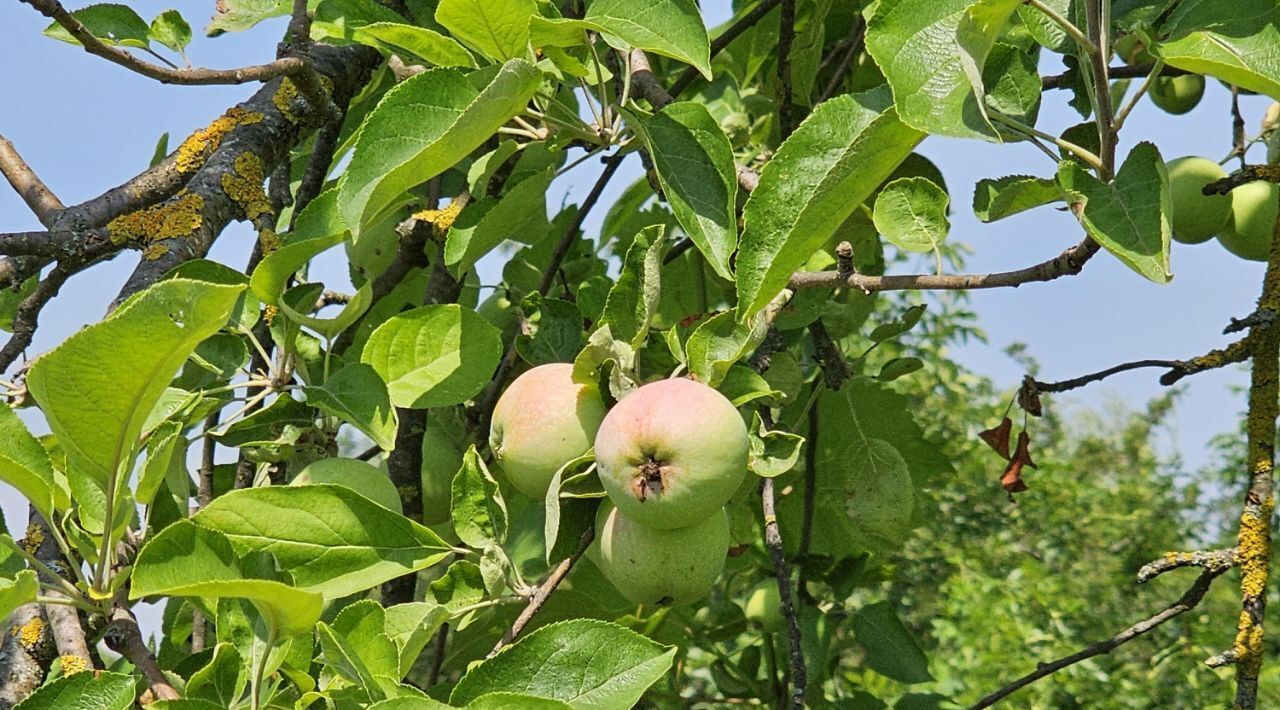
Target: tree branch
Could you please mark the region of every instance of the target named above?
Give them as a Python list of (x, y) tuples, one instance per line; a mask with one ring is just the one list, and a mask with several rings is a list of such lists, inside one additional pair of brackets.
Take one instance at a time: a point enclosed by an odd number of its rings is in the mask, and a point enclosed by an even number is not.
[(1061, 277), (1080, 273), (1085, 263), (1095, 255), (1100, 248), (1092, 239), (1087, 237), (1054, 258), (1029, 267), (1012, 271), (983, 274), (924, 274), (873, 276), (860, 274), (842, 274), (838, 271), (808, 272), (796, 272), (791, 277), (789, 287), (795, 289), (853, 287), (868, 293), (880, 291), (903, 290), (965, 290), (1016, 287), (1027, 283), (1051, 281)]
[(118, 602), (112, 611), (104, 638), (109, 648), (119, 653), (137, 668), (142, 674), (156, 700), (178, 700), (180, 696), (176, 689), (171, 685), (143, 638), (136, 618), (130, 610)]
[(795, 111), (791, 72), (791, 50), (795, 35), (795, 0), (782, 0), (780, 14), (777, 50), (777, 64), (776, 71), (779, 84), (779, 113), (780, 135), (784, 141), (796, 127)]
[(582, 533), (577, 549), (573, 554), (559, 563), (540, 586), (536, 588), (527, 605), (512, 625), (489, 653), (485, 659), (494, 658), (503, 648), (514, 641), (540, 609), (577, 562), (590, 546), (594, 539), (594, 525)]
[(979, 700), (969, 710), (979, 710), (993, 705), (1016, 691), (1038, 680), (1070, 666), (1098, 655), (1104, 654), (1148, 632), (1169, 620), (1192, 609), (1201, 601), (1215, 579), (1222, 571), (1206, 570), (1177, 601), (1160, 612), (1138, 622), (1108, 639), (1092, 644), (1073, 654), (1047, 663), (1042, 663), (1032, 672)]
[(43, 308), (58, 292), (62, 286), (75, 272), (75, 268), (59, 263), (45, 278), (40, 280), (34, 291), (20, 302), (13, 317), (10, 338), (0, 350), (0, 372), (4, 372), (32, 342), (38, 323), (39, 314)]
[(9, 710), (39, 688), (44, 679), (48, 665), (52, 662), (56, 651), (39, 603), (30, 603), (19, 607), (9, 615), (7, 628), (0, 643), (0, 710)]
[(1238, 565), (1240, 561), (1239, 551), (1235, 547), (1231, 548), (1208, 551), (1178, 552), (1170, 552), (1140, 568), (1136, 578), (1139, 583), (1145, 583), (1170, 570), (1188, 567), (1199, 567), (1209, 571), (1220, 573)]
[[(771, 11), (780, 4), (782, 0), (762, 0), (753, 9), (745, 14), (737, 21), (712, 40), (710, 46), (710, 56), (714, 57), (745, 31), (753, 27)], [(697, 69), (690, 67), (683, 71), (670, 88), (670, 94), (678, 96), (700, 75)]]
[(0, 134), (0, 172), (37, 217), (44, 226), (52, 227), (59, 212), (64, 209), (64, 205), (40, 179), (25, 161), (6, 137)]

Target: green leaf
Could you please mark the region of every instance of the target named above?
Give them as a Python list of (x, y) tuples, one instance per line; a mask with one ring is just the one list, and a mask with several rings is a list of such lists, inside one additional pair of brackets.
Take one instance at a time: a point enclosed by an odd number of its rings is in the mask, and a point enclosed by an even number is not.
[(312, 23), (311, 37), (318, 40), (333, 39), (372, 46), (388, 54), (392, 53), (413, 55), (437, 67), (457, 66), (470, 68), (475, 66), (475, 60), (463, 46), (453, 39), (431, 29), (404, 23), (404, 18), (394, 11), (372, 0), (323, 0), (316, 8)]
[(167, 10), (156, 16), (151, 23), (149, 30), (149, 38), (176, 52), (182, 53), (193, 37), (191, 28), (178, 10)]
[(397, 513), (403, 513), (403, 504), (398, 490), (385, 471), (374, 465), (358, 459), (336, 458), (320, 458), (307, 464), (294, 478), (289, 485), (294, 486), (317, 484), (334, 484), (346, 487), (387, 509)]
[(371, 365), (386, 383), (392, 403), (399, 407), (421, 408), (447, 406), (462, 403), (480, 392), (489, 381), (502, 356), (501, 333), (479, 314), (454, 304), (422, 307), (401, 313), (387, 320), (371, 334), (361, 354), (361, 361)]
[(7, 332), (12, 332), (14, 316), (18, 307), (35, 289), (40, 280), (38, 273), (27, 279), (15, 289), (6, 288), (0, 290), (0, 330)]
[(289, 242), (265, 256), (255, 269), (250, 280), (250, 287), (256, 296), (264, 303), (270, 305), (278, 305), (291, 277), (317, 255), (343, 242), (346, 233), (338, 232), (312, 238)]
[(620, 49), (637, 48), (675, 59), (696, 67), (708, 81), (713, 77), (710, 65), (710, 43), (698, 8), (692, 0), (647, 0), (641, 3), (630, 0), (592, 0), (588, 5), (583, 22), (602, 32), (610, 45)]
[(662, 189), (680, 225), (719, 275), (727, 280), (733, 280), (728, 261), (737, 244), (737, 219), (736, 215), (737, 181), (732, 148), (719, 124), (701, 103), (681, 102), (669, 105), (647, 120), (628, 120), (648, 146)]
[(717, 388), (736, 408), (760, 399), (771, 399), (784, 394), (774, 389), (766, 379), (758, 373), (747, 366), (735, 365), (729, 369)]
[(1237, 0), (1227, 5), (1211, 0), (1183, 0), (1172, 12), (1164, 29), (1170, 38), (1152, 47), (1169, 66), (1215, 77), (1234, 85), (1280, 99), (1280, 52), (1275, 51), (1280, 42), (1280, 6), (1272, 0)]
[(995, 140), (996, 134), (988, 119), (981, 97), (986, 95), (981, 76), (984, 63), (996, 39), (1022, 0), (882, 0), (867, 26), (866, 46), (892, 87), (895, 105), (904, 124), (934, 134)]
[(435, 20), (447, 29), (451, 34), (490, 58), (500, 62), (517, 58), (524, 58), (528, 52), (530, 18), (538, 12), (535, 0), (440, 0), (435, 13)]
[(7, 618), (9, 614), (22, 605), (35, 602), (39, 589), (39, 584), (35, 571), (28, 569), (22, 569), (11, 579), (0, 579), (0, 618)]
[(862, 431), (869, 437), (883, 439), (894, 446), (907, 464), (914, 484), (918, 487), (933, 486), (940, 477), (956, 472), (952, 460), (936, 442), (927, 439), (911, 413), (914, 407), (908, 398), (889, 388), (867, 379), (857, 378), (846, 382), (841, 391), (847, 391), (850, 401), (855, 402), (859, 414), (858, 423)]
[(234, 423), (226, 429), (211, 435), (223, 446), (240, 448), (249, 459), (255, 461), (281, 461), (291, 458), (295, 452), (294, 446), (301, 437), (302, 433), (312, 428), (314, 423), (313, 409), (285, 393), (267, 406)]
[(508, 691), (564, 701), (581, 710), (632, 707), (652, 684), (663, 678), (671, 667), (677, 648), (666, 648), (636, 633), (614, 624), (598, 620), (578, 619), (552, 624), (537, 630), (505, 649), (493, 658), (472, 668), (453, 689), (449, 704), (464, 705), (489, 693)]
[[(109, 46), (116, 45), (139, 48), (148, 48), (150, 27), (133, 9), (123, 4), (103, 3), (88, 6), (70, 13), (78, 19), (93, 36)], [(44, 31), (44, 35), (73, 44), (79, 44), (78, 40), (59, 24), (54, 21)]]
[(29, 431), (17, 414), (7, 406), (0, 406), (0, 440), (5, 444), (0, 449), (0, 480), (13, 487), (34, 506), (37, 511), (47, 520), (53, 520), (55, 479), (53, 467), (46, 449)]
[(101, 482), (127, 470), (144, 423), (175, 374), (200, 342), (220, 329), (227, 321), (243, 286), (227, 286), (183, 279), (165, 279), (130, 300), (109, 317), (78, 332), (32, 364), (26, 384), (45, 415), (71, 466)]
[(768, 327), (762, 318), (756, 318), (753, 323), (744, 324), (737, 321), (734, 309), (716, 315), (705, 321), (690, 335), (686, 344), (687, 364), (692, 375), (699, 381), (712, 387), (718, 387), (733, 365), (751, 353), (763, 340)]
[[(982, 78), (987, 90), (984, 101), (987, 108), (998, 112), (1026, 125), (1035, 125), (1041, 103), (1042, 83), (1035, 56), (1015, 46), (998, 41), (993, 46), (983, 68)], [(1002, 133), (1006, 140), (1024, 140), (1025, 136), (1007, 130)]]
[(949, 232), (950, 225), (947, 215), (949, 199), (945, 191), (927, 178), (922, 177), (899, 178), (885, 186), (877, 196), (873, 212), (873, 220), (877, 230), (889, 241), (903, 250), (914, 252), (927, 252), (936, 251)]
[(288, 14), (292, 7), (292, 0), (220, 0), (216, 5), (215, 14), (206, 29), (207, 36), (215, 37), (226, 32), (237, 32), (246, 30), (267, 19)]
[(322, 593), (328, 600), (373, 588), (385, 581), (432, 566), (450, 554), (451, 548), (425, 527), (387, 509), (345, 487), (334, 485), (307, 485), (236, 490), (219, 497), (194, 517), (195, 523), (224, 533), (239, 550), (266, 551), (274, 555), (300, 588)]
[[(847, 385), (839, 391), (824, 390), (817, 402), (819, 421), (816, 457), (814, 526), (825, 533), (813, 542), (815, 553), (843, 557), (855, 550), (894, 552), (906, 540), (913, 525), (915, 491), (907, 462), (897, 448), (870, 427), (878, 414), (855, 396), (856, 388)], [(791, 520), (798, 522), (791, 495), (783, 501)]]
[(892, 359), (883, 366), (877, 376), (877, 380), (884, 382), (888, 382), (899, 378), (917, 371), (923, 368), (923, 361), (915, 357), (902, 357)]
[(447, 234), (445, 249), (445, 261), (456, 275), (467, 271), (482, 257), (507, 239), (544, 234), (548, 227), (545, 196), (554, 174), (553, 168), (548, 168), (521, 181), (512, 187), (500, 198), (486, 198), (468, 205), (459, 215)]
[(285, 635), (309, 635), (320, 616), (324, 599), (320, 593), (296, 588), (275, 579), (256, 577), (242, 566), (242, 558), (226, 535), (188, 521), (180, 520), (170, 525), (146, 543), (135, 561), (130, 588), (130, 600), (151, 596), (187, 596), (205, 598), (239, 598), (252, 602), (269, 624)]
[(524, 316), (524, 326), (515, 336), (516, 349), (521, 358), (533, 365), (570, 361), (576, 356), (582, 345), (582, 327), (583, 315), (575, 303), (555, 298), (544, 298), (535, 292), (525, 297), (519, 306)]
[(614, 337), (630, 342), (633, 347), (639, 347), (647, 337), (650, 324), (658, 304), (661, 290), (660, 278), (663, 256), (668, 245), (663, 226), (657, 225), (645, 229), (638, 233), (627, 252), (618, 278), (607, 296), (601, 322), (610, 325)]
[(878, 325), (869, 336), (872, 341), (878, 343), (895, 338), (912, 329), (920, 321), (926, 310), (926, 304), (918, 304), (907, 309), (899, 316), (890, 321)]
[(1058, 182), (1071, 199), (1083, 203), (1080, 221), (1090, 236), (1137, 273), (1156, 283), (1166, 283), (1170, 280), (1171, 200), (1166, 166), (1157, 148), (1151, 143), (1143, 142), (1136, 145), (1125, 159), (1111, 184), (1105, 184), (1084, 170), (1074, 161), (1064, 161), (1059, 165)]
[(439, 605), (427, 602), (416, 602), (395, 605), (385, 608), (384, 634), (397, 646), (399, 678), (403, 678), (407, 674), (418, 657), (442, 624), (448, 617), (448, 611)]
[(216, 644), (213, 650), (213, 656), (205, 666), (193, 673), (187, 683), (184, 695), (189, 699), (204, 700), (214, 703), (219, 707), (233, 708), (243, 695), (248, 680), (244, 662), (235, 646), (225, 642)]
[(1065, 199), (1062, 190), (1054, 180), (1022, 175), (1012, 175), (994, 179), (982, 179), (977, 183), (973, 199), (973, 212), (981, 222), (992, 222), (1043, 205)]
[(399, 652), (394, 643), (385, 635), (385, 611), (381, 605), (371, 600), (362, 600), (344, 608), (320, 635), (322, 657), (330, 667), (343, 673), (352, 682), (364, 685), (367, 690), (372, 691), (380, 685), (375, 678), (379, 676), (390, 678), (399, 675)]
[(384, 451), (392, 451), (395, 446), (395, 435), (398, 424), (397, 415), (388, 395), (386, 384), (372, 367), (364, 363), (352, 363), (335, 372), (321, 386), (308, 386), (303, 389), (307, 402), (329, 415), (335, 416), (351, 424), (368, 436)]
[(907, 684), (934, 681), (928, 670), (927, 658), (901, 621), (890, 602), (882, 601), (861, 608), (853, 615), (852, 624), (857, 640), (866, 650), (864, 661), (869, 668), (892, 679)]
[(339, 211), (354, 235), (373, 222), (383, 210), (394, 203), (403, 192), (447, 170), (492, 136), (498, 128), (523, 110), (539, 85), (540, 73), (525, 60), (513, 59), (502, 66), (482, 90), (477, 90), (465, 75), (453, 69), (435, 69), (412, 77), (390, 90), (362, 124), (349, 167), (340, 184), (338, 199)]
[(821, 104), (782, 145), (762, 171), (759, 184), (744, 207), (744, 228), (737, 262), (738, 318), (744, 320), (761, 311), (786, 285), (791, 274), (802, 266), (909, 154), (925, 135), (899, 121), (886, 90), (882, 88), (861, 94), (836, 97)]
[(486, 592), (481, 570), (475, 563), (465, 560), (458, 560), (451, 564), (444, 575), (430, 583), (427, 594), (428, 598), (447, 610), (451, 617), (463, 616), (463, 621), (454, 625), (460, 628), (470, 622), (466, 618), (472, 611), (468, 609), (483, 600)]
[(753, 414), (753, 421), (749, 438), (750, 452), (748, 464), (749, 469), (758, 476), (772, 478), (792, 470), (798, 461), (806, 438), (796, 434), (776, 429), (770, 430), (765, 427), (758, 411)]
[(135, 682), (131, 675), (96, 671), (77, 673), (48, 682), (15, 706), (15, 710), (66, 710), (70, 708), (77, 710), (128, 710), (134, 706)]
[(464, 454), (462, 466), (452, 481), (452, 516), (454, 531), (465, 544), (475, 548), (482, 548), (491, 542), (501, 544), (506, 540), (508, 521), (506, 505), (496, 481), (489, 471), (473, 445)]

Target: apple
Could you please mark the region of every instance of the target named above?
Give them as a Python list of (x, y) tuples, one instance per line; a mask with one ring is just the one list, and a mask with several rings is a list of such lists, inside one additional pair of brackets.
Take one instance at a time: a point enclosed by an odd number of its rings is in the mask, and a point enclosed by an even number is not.
[(510, 339), (514, 336), (516, 323), (516, 316), (513, 306), (505, 290), (498, 290), (485, 299), (476, 309), (478, 313), (489, 321), (493, 326), (501, 331), (504, 344), (509, 345)]
[(571, 363), (553, 363), (535, 367), (517, 377), (498, 400), (493, 412), (489, 441), (498, 467), (517, 490), (535, 498), (543, 498), (554, 475), (564, 464), (588, 451), (605, 415), (606, 408), (597, 386), (573, 382)]
[(783, 620), (780, 609), (781, 605), (779, 590), (776, 579), (767, 579), (758, 584), (752, 591), (748, 597), (745, 609), (746, 618), (760, 627), (764, 633), (771, 634), (782, 630)]
[(328, 458), (314, 461), (307, 465), (289, 484), (296, 486), (314, 484), (335, 484), (347, 487), (375, 503), (398, 513), (402, 513), (403, 509), (399, 493), (385, 472), (373, 465), (356, 459)]
[(1231, 215), (1218, 237), (1219, 242), (1229, 251), (1245, 259), (1264, 262), (1268, 260), (1274, 226), (1280, 207), (1277, 202), (1280, 187), (1273, 183), (1256, 181), (1243, 184), (1231, 191), (1232, 206)]
[(1177, 241), (1188, 244), (1197, 244), (1206, 241), (1221, 231), (1230, 216), (1233, 199), (1228, 195), (1205, 196), (1201, 190), (1206, 184), (1227, 177), (1225, 170), (1216, 162), (1202, 157), (1186, 156), (1169, 162), (1167, 166), (1172, 200), (1172, 216), (1173, 236)]
[(1130, 33), (1120, 37), (1113, 43), (1114, 52), (1121, 57), (1127, 65), (1133, 66), (1153, 62), (1155, 58), (1150, 52), (1142, 37), (1134, 33)]
[(674, 378), (643, 385), (621, 400), (606, 416), (595, 439), (596, 462), (603, 487), (614, 504), (631, 519), (661, 529), (682, 528), (700, 522), (725, 505), (738, 488), (747, 470), (748, 436), (743, 419), (728, 399), (711, 387), (688, 379)]
[(1194, 108), (1200, 101), (1205, 91), (1205, 79), (1202, 75), (1190, 74), (1172, 77), (1161, 77), (1156, 79), (1148, 90), (1154, 104), (1166, 112), (1175, 115), (1185, 114)]
[(595, 537), (588, 554), (607, 580), (629, 601), (636, 604), (686, 604), (699, 600), (707, 594), (722, 571), (730, 543), (728, 516), (723, 507), (695, 525), (673, 529), (656, 529), (626, 516), (606, 499), (596, 512)]
[(452, 439), (443, 432), (440, 427), (432, 427), (428, 421), (428, 426), (423, 435), (422, 449), (421, 485), (423, 509), (423, 522), (427, 525), (437, 525), (449, 520), (451, 513), (451, 495), (452, 481), (461, 467), (463, 458), (462, 452)]

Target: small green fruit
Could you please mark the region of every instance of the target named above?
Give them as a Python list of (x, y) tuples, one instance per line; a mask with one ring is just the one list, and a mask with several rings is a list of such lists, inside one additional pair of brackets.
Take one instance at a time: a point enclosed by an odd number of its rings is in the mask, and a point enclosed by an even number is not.
[(760, 626), (764, 633), (778, 633), (782, 628), (783, 622), (779, 589), (775, 579), (764, 580), (754, 588), (748, 598), (745, 608), (745, 615), (748, 620)]
[(595, 441), (595, 452), (601, 483), (614, 504), (633, 520), (660, 529), (682, 528), (702, 521), (726, 504), (738, 488), (747, 470), (748, 436), (742, 418), (727, 398), (709, 386), (688, 379), (672, 378), (643, 385), (619, 402), (605, 417)]
[(1280, 188), (1276, 184), (1264, 182), (1250, 182), (1231, 190), (1232, 207), (1231, 216), (1218, 237), (1219, 242), (1230, 252), (1246, 259), (1264, 262), (1268, 260), (1274, 226), (1280, 206), (1276, 203)]
[(516, 378), (502, 395), (494, 409), (489, 440), (497, 464), (515, 488), (525, 494), (540, 499), (544, 497), (552, 478), (563, 465), (588, 451), (605, 416), (605, 406), (596, 386), (576, 383), (572, 379), (572, 364), (555, 363), (535, 367)]
[(1114, 51), (1123, 59), (1126, 64), (1131, 66), (1153, 62), (1155, 58), (1150, 52), (1146, 44), (1139, 35), (1131, 33), (1119, 37), (1113, 44)]
[(289, 484), (297, 486), (312, 484), (337, 484), (348, 488), (382, 506), (398, 513), (403, 513), (402, 504), (398, 491), (385, 472), (366, 462), (354, 459), (329, 458), (314, 461), (306, 466)]
[(1157, 78), (1149, 89), (1149, 93), (1154, 104), (1166, 112), (1175, 115), (1185, 114), (1195, 108), (1203, 96), (1205, 89), (1205, 78), (1200, 75), (1189, 74), (1175, 77), (1165, 77)]
[(1227, 177), (1225, 170), (1214, 161), (1202, 157), (1188, 156), (1168, 162), (1168, 172), (1172, 201), (1172, 213), (1171, 218), (1174, 240), (1188, 244), (1202, 243), (1221, 231), (1230, 216), (1232, 200), (1228, 195), (1205, 196), (1201, 190), (1206, 184)]
[(495, 292), (478, 305), (477, 312), (489, 321), (491, 325), (500, 330), (505, 344), (509, 344), (511, 337), (513, 337), (516, 325), (516, 315), (512, 303), (509, 299), (504, 289)]
[(697, 524), (688, 527), (664, 530), (652, 528), (621, 514), (608, 500), (602, 502), (596, 516), (595, 537), (589, 556), (603, 574), (626, 599), (635, 604), (687, 604), (698, 600), (706, 595), (722, 571), (730, 542), (728, 514), (722, 508)]
[(428, 525), (437, 525), (449, 520), (451, 513), (451, 489), (453, 479), (461, 467), (463, 454), (454, 441), (441, 431), (440, 427), (432, 427), (429, 423), (422, 440), (422, 454), (421, 483), (423, 507), (423, 522)]

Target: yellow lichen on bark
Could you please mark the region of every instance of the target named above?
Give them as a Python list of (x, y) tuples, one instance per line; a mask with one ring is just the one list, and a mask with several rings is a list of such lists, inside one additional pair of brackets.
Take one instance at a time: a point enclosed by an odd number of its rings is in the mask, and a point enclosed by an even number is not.
[(117, 217), (108, 224), (108, 232), (113, 243), (120, 244), (131, 242), (147, 243), (165, 239), (187, 236), (195, 232), (202, 223), (203, 198), (196, 194), (184, 190), (168, 201)]
[(264, 188), (266, 178), (264, 166), (260, 158), (252, 152), (247, 152), (235, 158), (233, 171), (221, 175), (221, 184), (224, 191), (241, 209), (247, 219), (253, 220), (260, 216), (272, 214), (274, 210)]
[(435, 236), (442, 238), (449, 230), (463, 209), (463, 204), (456, 200), (443, 208), (423, 210), (413, 214), (412, 218), (432, 225)]
[(29, 652), (38, 646), (46, 629), (46, 623), (41, 617), (36, 616), (27, 623), (19, 627), (12, 629), (11, 634), (17, 637), (20, 645)]
[(180, 173), (189, 173), (200, 167), (217, 149), (227, 134), (237, 126), (258, 123), (263, 119), (263, 115), (237, 106), (231, 108), (207, 127), (197, 130), (180, 145), (176, 152), (176, 167)]
[(22, 547), (28, 554), (35, 555), (40, 546), (44, 543), (45, 537), (42, 526), (34, 522), (28, 524), (24, 537), (21, 541)]
[(82, 672), (90, 669), (88, 660), (80, 656), (68, 654), (59, 657), (63, 674), (67, 676)]

